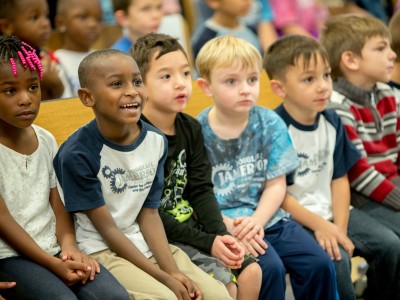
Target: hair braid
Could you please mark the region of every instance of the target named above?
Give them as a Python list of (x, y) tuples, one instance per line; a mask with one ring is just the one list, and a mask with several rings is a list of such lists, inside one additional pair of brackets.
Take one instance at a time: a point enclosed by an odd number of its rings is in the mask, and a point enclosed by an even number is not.
[(0, 38), (0, 59), (2, 63), (7, 62), (11, 63), (13, 73), (16, 78), (18, 76), (16, 64), (17, 60), (25, 69), (30, 68), (30, 70), (35, 71), (37, 70), (41, 81), (43, 78), (43, 70), (41, 65), (40, 60), (36, 53), (36, 50), (26, 43), (13, 36), (4, 36)]

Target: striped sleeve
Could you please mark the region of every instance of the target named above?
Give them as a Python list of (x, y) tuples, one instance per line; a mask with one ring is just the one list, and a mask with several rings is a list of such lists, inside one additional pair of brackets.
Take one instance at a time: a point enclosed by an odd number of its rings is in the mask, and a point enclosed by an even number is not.
[[(349, 171), (349, 180), (352, 188), (369, 198), (375, 201), (389, 206), (395, 209), (400, 209), (400, 189), (390, 181), (390, 177), (397, 176), (398, 167), (397, 163), (398, 149), (397, 136), (399, 132), (399, 125), (396, 105), (391, 105), (393, 99), (387, 102), (386, 107), (380, 108), (383, 115), (380, 122), (376, 122), (377, 118), (374, 115), (374, 111), (367, 107), (363, 107), (350, 102), (338, 93), (334, 93), (332, 98), (331, 107), (335, 109), (337, 113), (340, 117), (350, 140), (355, 146), (362, 156)], [(380, 132), (379, 126), (383, 128)]]

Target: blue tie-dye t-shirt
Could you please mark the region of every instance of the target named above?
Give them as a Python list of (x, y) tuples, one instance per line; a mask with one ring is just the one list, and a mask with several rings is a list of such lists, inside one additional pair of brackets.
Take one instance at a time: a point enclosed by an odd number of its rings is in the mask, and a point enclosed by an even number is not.
[[(211, 107), (203, 111), (197, 118), (201, 124), (208, 156), (212, 165), (212, 180), (214, 184), (214, 191), (223, 214), (231, 218), (242, 216), (251, 216), (256, 208), (265, 186), (266, 181), (289, 173), (299, 166), (299, 161), (293, 146), (285, 124), (281, 118), (273, 111), (256, 105), (250, 112), (249, 120), (247, 126), (238, 138), (227, 140), (220, 139), (211, 129), (208, 122), (208, 114)], [(266, 227), (270, 227), (281, 219), (290, 216), (280, 208), (270, 220)]]

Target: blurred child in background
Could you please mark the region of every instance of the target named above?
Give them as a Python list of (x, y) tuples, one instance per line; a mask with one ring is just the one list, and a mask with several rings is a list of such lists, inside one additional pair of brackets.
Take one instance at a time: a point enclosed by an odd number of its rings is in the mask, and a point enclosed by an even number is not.
[(57, 7), (57, 14), (55, 18), (55, 23), (57, 28), (63, 35), (63, 44), (62, 48), (55, 51), (55, 54), (59, 60), (64, 72), (62, 77), (64, 84), (64, 88), (63, 98), (77, 96), (79, 87), (78, 70), (79, 65), (83, 58), (92, 51), (92, 46), (98, 39), (102, 29), (102, 11), (98, 0), (59, 0)]
[(162, 4), (162, 0), (113, 0), (114, 15), (117, 22), (124, 30), (124, 36), (117, 41), (111, 48), (128, 53), (130, 48), (140, 36), (142, 36), (148, 33), (155, 32), (159, 29), (163, 15)]
[(42, 100), (58, 98), (62, 96), (64, 89), (63, 83), (59, 75), (58, 61), (52, 52), (45, 51), (42, 47), (48, 42), (51, 32), (50, 22), (48, 16), (48, 5), (46, 0), (2, 0), (0, 7), (0, 34), (5, 35), (15, 35), (21, 40), (29, 44), (35, 49), (39, 56), (44, 73), (41, 85), (41, 94)]
[(195, 58), (204, 44), (212, 38), (220, 36), (231, 35), (246, 40), (256, 47), (261, 53), (261, 47), (258, 36), (255, 29), (251, 27), (241, 20), (241, 18), (247, 15), (250, 11), (252, 7), (252, 1), (250, 0), (239, 1), (221, 0), (206, 0), (206, 2), (213, 11), (212, 17), (206, 20), (204, 24), (201, 24), (192, 37), (193, 56)]

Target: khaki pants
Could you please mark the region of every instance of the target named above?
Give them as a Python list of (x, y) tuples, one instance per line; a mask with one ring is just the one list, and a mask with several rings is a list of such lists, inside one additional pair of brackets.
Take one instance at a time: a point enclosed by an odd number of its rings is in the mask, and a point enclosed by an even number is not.
[[(162, 300), (177, 299), (174, 293), (167, 287), (145, 272), (126, 260), (117, 256), (116, 254), (109, 250), (105, 250), (90, 255), (97, 260), (114, 275), (121, 284), (127, 289), (131, 299), (147, 299)], [(188, 256), (176, 246), (170, 245), (170, 249), (180, 271), (186, 275), (194, 281), (201, 291), (203, 295), (203, 300), (218, 300), (231, 299), (224, 285), (220, 282), (216, 280), (192, 263)], [(154, 257), (148, 258), (152, 263), (157, 264)]]

